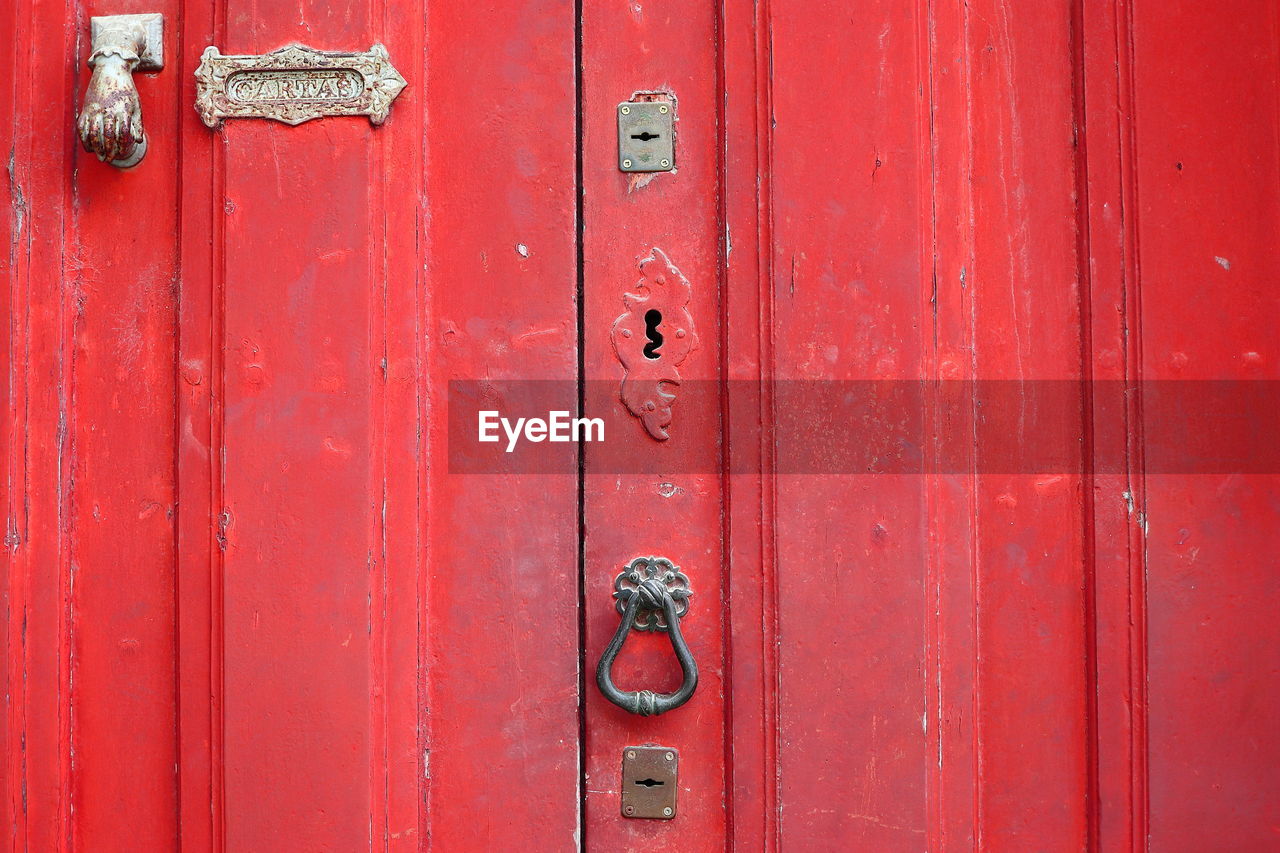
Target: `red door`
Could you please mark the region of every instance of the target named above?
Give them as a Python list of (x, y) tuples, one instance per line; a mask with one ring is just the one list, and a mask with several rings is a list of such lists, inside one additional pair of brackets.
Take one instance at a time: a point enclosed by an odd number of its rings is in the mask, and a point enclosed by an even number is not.
[[(3, 835), (11, 850), (1033, 850), (1268, 851), (1280, 844), (1280, 650), (1274, 390), (1280, 266), (1280, 19), (1274, 2), (827, 3), (810, 0), (469, 3), (384, 0), (360, 4), (106, 1), (0, 5), (14, 53), (0, 92), (5, 183), (3, 455), (6, 522)], [(120, 169), (81, 149), (76, 117), (128, 115), (135, 88), (147, 143), (140, 163)], [(85, 133), (114, 160), (138, 156), (135, 126), (88, 123)], [(161, 13), (163, 30), (115, 33), (91, 17)], [(556, 441), (555, 412), (582, 419), (579, 441)], [(292, 43), (344, 56), (273, 52)]]

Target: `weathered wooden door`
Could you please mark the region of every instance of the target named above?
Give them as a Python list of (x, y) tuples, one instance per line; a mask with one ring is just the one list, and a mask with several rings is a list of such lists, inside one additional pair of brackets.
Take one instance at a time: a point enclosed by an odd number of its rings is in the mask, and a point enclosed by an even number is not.
[[(1280, 821), (1280, 658), (1274, 386), (1280, 267), (1280, 26), (1274, 1), (1049, 0), (1045, 3), (768, 0), (594, 2), (41, 0), (0, 4), (12, 69), (0, 85), (0, 141), (6, 170), (2, 451), (5, 497), (3, 839), (9, 850), (1040, 850), (1273, 851)], [(610, 703), (595, 676), (635, 584), (617, 577), (641, 558), (669, 559), (693, 592), (678, 623), (700, 677), (688, 702), (658, 715), (648, 694)], [(81, 150), (74, 125), (90, 106), (91, 16), (162, 13), (163, 69), (134, 69), (148, 149), (138, 165), (118, 169)], [(361, 54), (379, 43), (404, 82), (381, 125), (357, 114), (281, 124), (270, 113), (347, 108), (348, 73), (255, 72), (238, 96), (216, 79), (232, 116), (210, 129), (195, 108), (203, 53), (258, 57), (293, 44)], [(611, 676), (621, 691), (676, 692), (684, 676), (665, 633), (629, 631)], [(552, 442), (546, 432), (482, 442), (482, 415), (548, 418), (554, 410), (601, 421), (602, 441)], [(659, 746), (656, 769), (624, 775), (628, 747)], [(619, 148), (674, 143), (646, 173)], [(618, 136), (624, 105), (655, 123)], [(637, 791), (659, 805), (653, 819), (633, 812)]]

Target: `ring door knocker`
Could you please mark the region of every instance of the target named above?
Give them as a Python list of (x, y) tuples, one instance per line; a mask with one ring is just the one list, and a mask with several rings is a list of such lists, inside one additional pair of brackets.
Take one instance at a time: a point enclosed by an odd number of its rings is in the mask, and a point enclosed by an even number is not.
[[(615, 580), (613, 596), (622, 618), (618, 629), (602, 656), (597, 669), (597, 683), (602, 693), (614, 704), (630, 712), (644, 716), (658, 715), (683, 705), (695, 693), (698, 677), (697, 666), (680, 630), (680, 620), (688, 610), (691, 593), (687, 577), (669, 560), (659, 557), (641, 557), (633, 560)], [(675, 693), (657, 694), (648, 690), (622, 691), (613, 683), (611, 671), (617, 656), (632, 628), (642, 631), (664, 631), (668, 633), (674, 652), (683, 672), (683, 683)]]

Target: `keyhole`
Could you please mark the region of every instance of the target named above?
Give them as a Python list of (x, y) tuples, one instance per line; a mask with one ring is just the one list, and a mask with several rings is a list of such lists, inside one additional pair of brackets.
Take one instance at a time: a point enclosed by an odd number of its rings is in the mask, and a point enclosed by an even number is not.
[(664, 340), (664, 336), (657, 330), (663, 319), (660, 311), (656, 309), (651, 309), (645, 313), (646, 331), (646, 336), (649, 342), (643, 348), (644, 355), (650, 359), (658, 359), (661, 355), (657, 352)]
[(647, 787), (662, 786), (666, 783), (662, 781), (649, 778), (648, 779), (638, 780), (634, 783), (637, 785)]
[(630, 138), (647, 142), (653, 139), (657, 139), (661, 135), (652, 133), (647, 130), (639, 134), (632, 134)]

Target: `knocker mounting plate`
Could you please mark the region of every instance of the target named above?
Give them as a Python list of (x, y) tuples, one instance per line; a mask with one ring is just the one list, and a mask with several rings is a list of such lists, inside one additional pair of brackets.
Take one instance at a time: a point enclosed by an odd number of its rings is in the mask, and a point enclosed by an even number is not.
[[(638, 594), (640, 585), (645, 581), (652, 580), (662, 584), (676, 604), (676, 614), (682, 618), (688, 611), (691, 594), (688, 577), (668, 559), (654, 556), (635, 558), (615, 579), (613, 596), (616, 601), (616, 608), (620, 615), (624, 615), (631, 596)], [(660, 605), (655, 609), (649, 609), (642, 606), (636, 612), (633, 626), (636, 631), (669, 631), (665, 615)]]
[(104, 38), (109, 37), (113, 29), (136, 27), (141, 29), (143, 37), (138, 55), (137, 71), (158, 71), (164, 68), (163, 45), (163, 15), (159, 13), (139, 14), (91, 17), (91, 41), (95, 46), (101, 44)]

